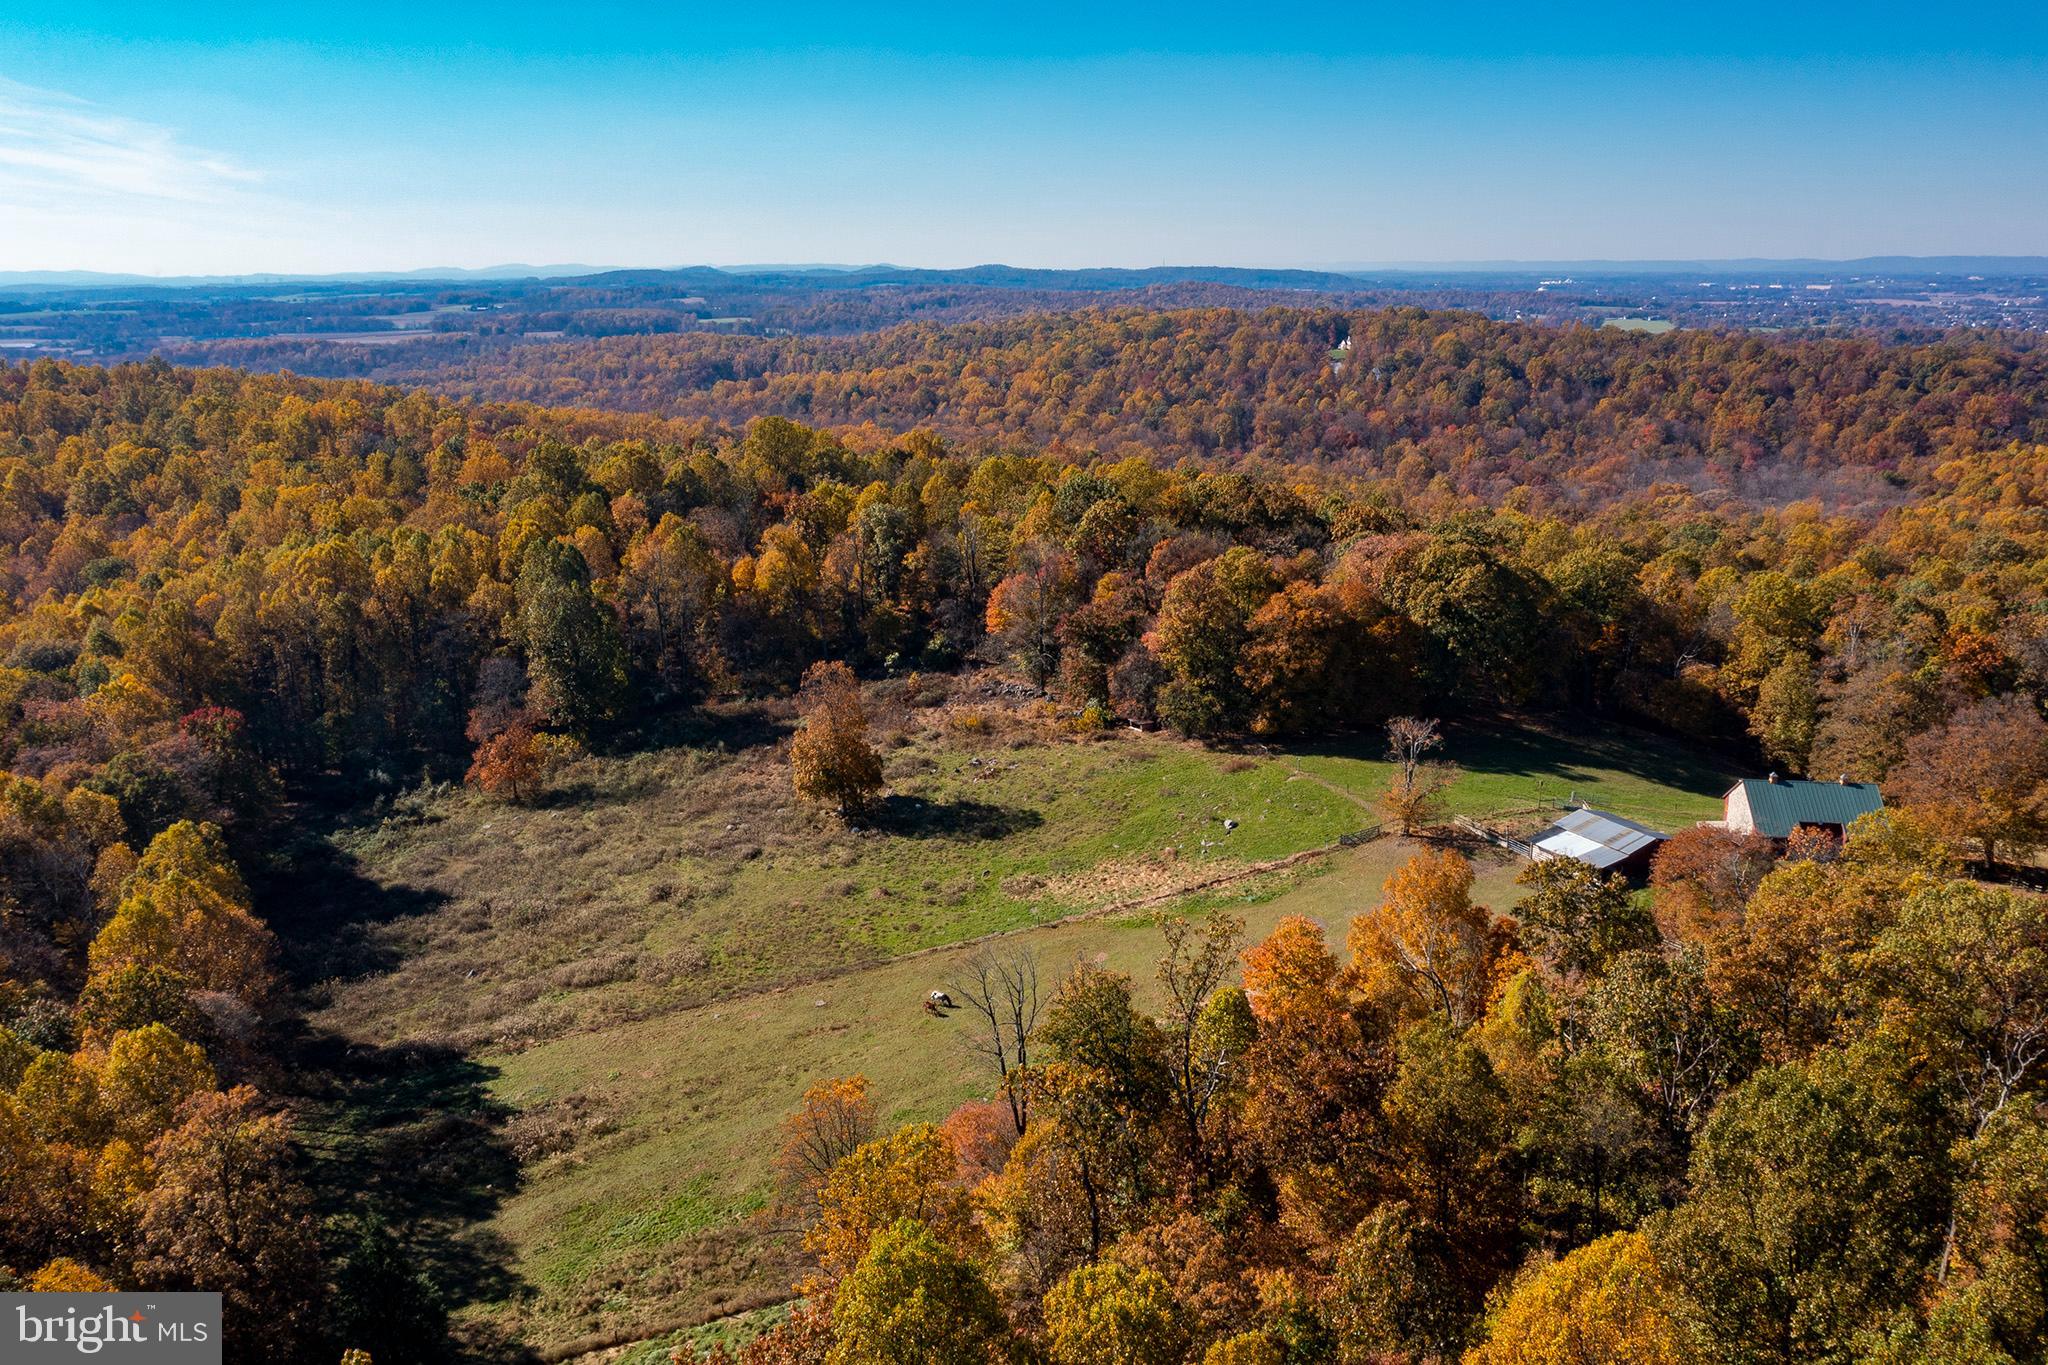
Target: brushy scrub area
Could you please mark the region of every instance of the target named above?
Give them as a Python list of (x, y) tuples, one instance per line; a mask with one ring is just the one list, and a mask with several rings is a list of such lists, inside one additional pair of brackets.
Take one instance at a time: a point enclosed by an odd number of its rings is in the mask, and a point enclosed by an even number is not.
[(1023, 731), (965, 729), (938, 713), (914, 713), (885, 737), (890, 796), (857, 825), (793, 802), (781, 747), (665, 749), (581, 764), (551, 801), (525, 809), (448, 791), (336, 839), (357, 908), (340, 914), (322, 1025), (379, 1041), (420, 1036), (494, 1050), (657, 1013), (1162, 892), (1332, 841), (1370, 820), (1356, 803), (1275, 761), (1218, 754), (1160, 737), (1115, 732), (1087, 742)]

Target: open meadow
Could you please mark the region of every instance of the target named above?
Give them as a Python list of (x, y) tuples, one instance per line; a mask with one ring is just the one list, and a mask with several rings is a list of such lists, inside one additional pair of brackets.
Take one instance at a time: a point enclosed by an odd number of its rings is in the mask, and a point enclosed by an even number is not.
[(578, 765), (555, 800), (516, 808), (463, 792), (401, 801), (402, 809), (337, 841), (371, 908), (334, 947), (325, 972), (342, 978), (324, 1018), (381, 1040), (430, 1035), (465, 1045), (511, 1046), (695, 1004), (1185, 887), (1336, 840), (1374, 821), (1362, 804), (1273, 760), (1213, 753), (1166, 739), (1109, 733), (1090, 741), (1050, 740), (1035, 727), (967, 730), (936, 717), (928, 724), (909, 718), (885, 746), (890, 793), (862, 825), (792, 802), (785, 757), (769, 742), (737, 751), (670, 749)]
[[(1168, 737), (1124, 731), (1075, 736), (1017, 710), (881, 704), (889, 799), (858, 826), (792, 801), (780, 725), (759, 712), (723, 717), (718, 739), (578, 763), (552, 800), (518, 808), (456, 790), (416, 794), (332, 841), (335, 950), (307, 970), (331, 977), (315, 1027), (366, 1048), (433, 1047), (461, 1059), (516, 1180), (480, 1199), (455, 1237), (492, 1266), (462, 1318), (478, 1339), (516, 1339), (554, 1359), (641, 1341), (782, 1302), (800, 1268), (795, 1236), (768, 1208), (778, 1124), (813, 1080), (866, 1075), (886, 1124), (937, 1118), (993, 1086), (965, 1045), (966, 1017), (926, 1014), (923, 995), (948, 984), (981, 935), (1030, 948), (1048, 987), (1082, 958), (1130, 973), (1150, 1005), (1162, 914), (1237, 913), (1254, 939), (1290, 913), (1317, 919), (1335, 942), (1419, 843), (1390, 836), (1337, 849), (1339, 838), (1377, 823), (1371, 807), (1389, 775), (1372, 739), (1287, 750), (1213, 751)], [(1672, 825), (1714, 813), (1723, 776), (1708, 762), (1643, 737), (1588, 738), (1492, 723), (1451, 731), (1445, 753), (1462, 767), (1449, 808), (1477, 815), (1583, 798)], [(1475, 899), (1505, 911), (1518, 896), (1512, 855), (1477, 847)], [(1274, 869), (1266, 865), (1318, 848), (1332, 851)], [(403, 1106), (360, 1125), (404, 1123)]]
[[(1612, 728), (1575, 733), (1525, 724), (1477, 720), (1448, 728), (1441, 756), (1457, 766), (1460, 775), (1446, 793), (1449, 814), (1482, 817), (1506, 812), (1586, 803), (1671, 832), (1721, 814), (1721, 796), (1734, 777), (1727, 765), (1636, 729)], [(1369, 802), (1384, 791), (1393, 771), (1380, 736), (1369, 734), (1290, 748), (1281, 755), (1297, 771), (1325, 781), (1352, 796)]]

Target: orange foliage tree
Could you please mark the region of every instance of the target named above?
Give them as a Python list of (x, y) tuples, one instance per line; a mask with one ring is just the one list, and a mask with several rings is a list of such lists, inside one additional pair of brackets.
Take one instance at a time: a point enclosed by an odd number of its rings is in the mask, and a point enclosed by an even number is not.
[(1484, 1011), (1498, 949), (1485, 908), (1471, 902), (1473, 872), (1469, 862), (1452, 850), (1419, 852), (1385, 881), (1380, 904), (1353, 921), (1349, 936), (1353, 970), (1367, 995), (1403, 1015), (1440, 1012), (1458, 1027), (1476, 1020)]
[(804, 800), (835, 806), (845, 816), (863, 812), (884, 783), (880, 759), (867, 740), (868, 723), (856, 679), (843, 662), (814, 663), (806, 673), (798, 703), (804, 726), (791, 743), (792, 774), (796, 792)]
[(1744, 906), (1773, 864), (1776, 851), (1768, 838), (1700, 825), (1678, 831), (1657, 848), (1650, 875), (1657, 917), (1667, 936), (1703, 941), (1729, 929), (1738, 919)]
[(2009, 859), (2023, 859), (2048, 841), (2048, 726), (2031, 700), (2015, 696), (1983, 700), (1907, 742), (1904, 761), (1891, 780), (1897, 800), (1951, 839), (1976, 845), (1986, 868), (1997, 866), (2001, 852)]
[(781, 1149), (775, 1165), (784, 1200), (792, 1208), (808, 1209), (815, 1204), (817, 1191), (835, 1166), (875, 1136), (876, 1112), (865, 1075), (820, 1080), (806, 1088), (798, 1109), (783, 1120)]

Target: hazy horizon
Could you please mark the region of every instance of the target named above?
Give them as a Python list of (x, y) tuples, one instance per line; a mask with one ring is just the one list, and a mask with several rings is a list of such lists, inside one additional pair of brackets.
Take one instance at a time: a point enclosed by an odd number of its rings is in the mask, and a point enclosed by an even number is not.
[(1629, 261), (2048, 254), (2048, 13), (1996, 4), (1932, 24), (1905, 6), (1720, 7), (1710, 23), (1599, 3), (1552, 15), (1487, 4), (1435, 16), (1314, 6), (1253, 25), (1227, 6), (1035, 9), (1029, 20), (926, 5), (655, 12), (598, 1), (565, 24), (554, 7), (369, 3), (269, 9), (86, 1), (0, 24), (0, 272), (86, 270), (149, 275), (324, 274), (486, 267), (504, 262), (880, 260), (947, 268), (1007, 260), (1045, 269), (1173, 263), (1321, 269), (1333, 262)]
[(867, 273), (961, 273), (981, 268), (1024, 272), (1189, 273), (1235, 271), (1344, 275), (1533, 273), (1566, 270), (1677, 274), (1716, 268), (1750, 271), (1825, 271), (1861, 267), (1874, 270), (1921, 266), (1931, 272), (2009, 268), (2030, 273), (2048, 269), (2048, 255), (1986, 255), (1967, 253), (1908, 255), (1890, 253), (1858, 258), (1659, 258), (1592, 260), (1447, 260), (1284, 264), (1164, 263), (1136, 265), (1043, 266), (982, 259), (963, 265), (934, 265), (911, 262), (813, 262), (557, 263), (495, 262), (479, 266), (423, 265), (308, 272), (245, 271), (198, 274), (170, 274), (82, 269), (0, 269), (0, 284), (148, 280), (168, 284), (284, 280), (307, 281), (568, 278), (617, 273), (681, 273), (710, 270), (739, 276), (778, 273), (856, 274)]

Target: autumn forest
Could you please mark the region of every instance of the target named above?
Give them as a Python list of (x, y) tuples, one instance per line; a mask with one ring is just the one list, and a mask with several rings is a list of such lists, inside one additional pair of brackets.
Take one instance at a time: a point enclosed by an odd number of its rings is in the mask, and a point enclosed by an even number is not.
[[(1411, 308), (1121, 306), (900, 324), (845, 336), (639, 335), (484, 350), (386, 383), (147, 363), (0, 365), (0, 1280), (12, 1289), (209, 1288), (225, 1295), (231, 1360), (563, 1360), (658, 1342), (642, 1359), (777, 1365), (1018, 1361), (1087, 1365), (1829, 1361), (1849, 1365), (2045, 1365), (2048, 1354), (2048, 551), (2048, 353), (2032, 335), (1638, 334)], [(793, 848), (734, 853), (733, 866), (825, 847), (868, 904), (942, 902), (950, 872), (869, 876), (910, 843), (1003, 846), (1051, 815), (909, 799), (912, 759), (948, 774), (1119, 752), (1245, 780), (1284, 760), (1288, 793), (1331, 778), (1300, 755), (1367, 753), (1385, 782), (1329, 819), (1391, 860), (1357, 885), (1326, 829), (1232, 869), (1231, 901), (1190, 877), (1107, 919), (1111, 893), (1058, 902), (1106, 943), (1142, 920), (1145, 960), (1032, 950), (1052, 889), (980, 870), (1032, 911), (911, 944), (961, 950), (898, 1024), (972, 1086), (939, 1107), (849, 1065), (778, 1077), (772, 1168), (734, 1214), (794, 1265), (769, 1301), (619, 1326), (607, 1314), (660, 1279), (724, 1272), (659, 1265), (577, 1296), (515, 1266), (472, 1213), (429, 1202), (405, 1173), (471, 1141), (452, 1130), (363, 1159), (374, 1107), (344, 1084), (333, 1001), (402, 963), (341, 957), (334, 869), (423, 810), (513, 825), (593, 812), (624, 840), (636, 808), (592, 796), (630, 766), (676, 753), (761, 774)], [(1838, 832), (1781, 838), (1688, 822), (1634, 878), (1563, 859), (1502, 865), (1459, 795), (1474, 734), (1596, 735), (1720, 773), (1876, 784), (1885, 807)], [(509, 1156), (491, 1197), (538, 1186), (612, 1139), (596, 1128)], [(539, 1033), (482, 1041), (422, 1027), (407, 1041), (501, 1068)], [(714, 916), (726, 881), (643, 909)], [(519, 1129), (503, 1094), (462, 1121)], [(825, 1007), (827, 971), (777, 981)], [(1297, 913), (1281, 893), (1329, 895), (1330, 914)], [(847, 971), (910, 956), (863, 943)], [(1179, 777), (1148, 788), (1167, 808), (1190, 804)], [(462, 971), (497, 970), (481, 930)], [(520, 1335), (560, 1301), (557, 1337)]]

